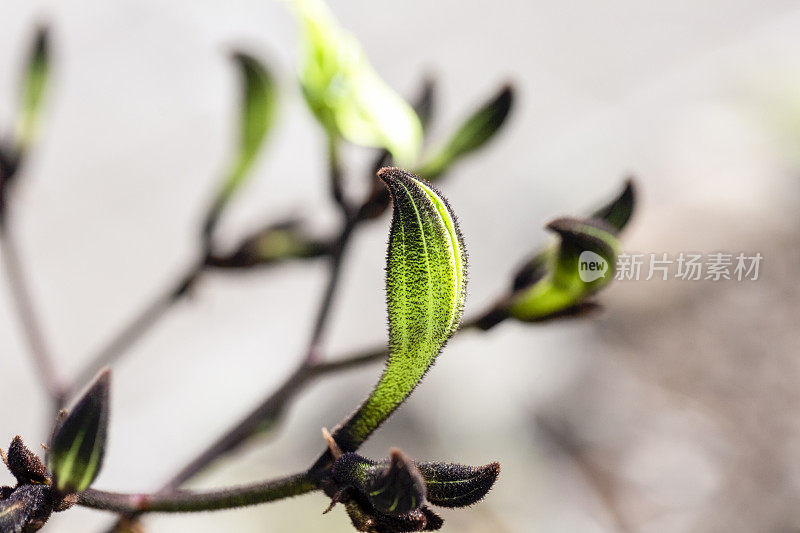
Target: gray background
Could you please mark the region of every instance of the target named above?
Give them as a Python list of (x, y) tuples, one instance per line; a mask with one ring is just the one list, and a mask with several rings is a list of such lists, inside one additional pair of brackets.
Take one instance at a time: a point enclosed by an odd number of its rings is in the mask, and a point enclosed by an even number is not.
[[(783, 531), (799, 527), (796, 502), (800, 492), (800, 440), (796, 327), (797, 203), (800, 148), (800, 8), (789, 0), (455, 2), (377, 2), (340, 0), (330, 4), (342, 23), (361, 39), (379, 73), (400, 93), (412, 96), (426, 72), (441, 80), (433, 141), (443, 139), (463, 114), (507, 80), (516, 84), (519, 98), (508, 127), (486, 151), (458, 167), (442, 186), (461, 218), (471, 258), (469, 311), (481, 310), (503, 290), (520, 258), (548, 239), (541, 227), (553, 216), (578, 213), (613, 194), (626, 174), (636, 173), (643, 194), (640, 211), (625, 241), (628, 249), (646, 252), (760, 251), (765, 258), (759, 283), (630, 282), (618, 284), (601, 296), (607, 312), (597, 320), (530, 326), (506, 323), (489, 334), (464, 334), (452, 342), (411, 401), (363, 449), (377, 458), (395, 444), (417, 459), (503, 464), (500, 481), (486, 502), (469, 510), (444, 513), (449, 531)], [(278, 124), (249, 184), (224, 220), (220, 239), (228, 244), (252, 227), (293, 214), (309, 217), (316, 232), (329, 232), (335, 216), (326, 196), (323, 139), (295, 85), (296, 31), (285, 3), (270, 1), (1, 1), (0, 13), (0, 129), (12, 125), (20, 64), (38, 18), (52, 21), (57, 68), (43, 135), (16, 195), (15, 227), (50, 342), (66, 375), (79, 370), (82, 361), (194, 258), (195, 231), (233, 144), (237, 81), (225, 51), (239, 45), (268, 62), (280, 76), (283, 98)], [(325, 275), (319, 261), (244, 275), (211, 275), (115, 367), (110, 447), (97, 489), (149, 491), (281, 381), (301, 355)], [(256, 480), (305, 468), (321, 448), (320, 427), (333, 425), (354, 407), (380, 373), (377, 365), (317, 384), (301, 396), (276, 440), (257, 442), (196, 481), (203, 488)], [(361, 230), (348, 259), (327, 342), (330, 357), (384, 341), (383, 257), (388, 220)], [(247, 510), (148, 519), (149, 531), (350, 531), (342, 510), (320, 517), (328, 502), (318, 494)], [(0, 304), (0, 444), (20, 433), (31, 445), (46, 438), (45, 405), (10, 306)], [(77, 509), (52, 518), (50, 531), (87, 532), (110, 521), (100, 513)], [(364, 190), (366, 151), (352, 150), (348, 187), (354, 196)], [(568, 428), (555, 442), (546, 426)], [(0, 301), (8, 302), (7, 287), (0, 282)]]

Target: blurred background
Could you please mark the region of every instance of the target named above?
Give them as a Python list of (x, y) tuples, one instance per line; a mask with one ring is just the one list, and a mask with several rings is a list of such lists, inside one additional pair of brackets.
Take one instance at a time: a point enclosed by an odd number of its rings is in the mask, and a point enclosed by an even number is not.
[[(365, 456), (382, 457), (395, 445), (417, 459), (503, 465), (500, 480), (485, 502), (466, 511), (444, 512), (446, 531), (475, 532), (762, 532), (800, 531), (800, 395), (798, 253), (800, 242), (800, 6), (791, 0), (457, 2), (329, 0), (338, 19), (360, 39), (381, 76), (401, 94), (412, 97), (427, 73), (440, 82), (432, 139), (441, 139), (472, 109), (507, 81), (515, 84), (518, 98), (507, 127), (485, 150), (456, 167), (440, 185), (459, 213), (472, 264), (466, 314), (481, 310), (505, 290), (522, 258), (549, 239), (542, 226), (554, 216), (578, 214), (612, 196), (628, 174), (636, 175), (642, 200), (623, 241), (628, 250), (650, 253), (760, 252), (764, 257), (757, 282), (626, 281), (614, 284), (598, 298), (606, 309), (599, 317), (534, 325), (507, 322), (486, 333), (467, 332), (452, 341), (415, 395), (364, 447)], [(325, 234), (337, 220), (327, 193), (324, 135), (307, 110), (296, 83), (297, 28), (284, 2), (268, 0), (4, 1), (0, 5), (0, 130), (13, 123), (21, 68), (38, 20), (48, 20), (53, 30), (54, 84), (48, 96), (43, 134), (15, 192), (14, 227), (48, 340), (65, 375), (74, 375), (86, 358), (195, 259), (197, 230), (234, 141), (238, 79), (226, 54), (235, 45), (264, 60), (278, 76), (282, 91), (278, 121), (250, 182), (223, 219), (219, 241), (229, 243), (267, 221), (299, 215)], [(325, 280), (324, 261), (306, 261), (261, 271), (209, 275), (115, 366), (110, 447), (96, 489), (151, 491), (286, 378), (301, 357)], [(307, 466), (323, 447), (319, 428), (332, 426), (360, 402), (381, 371), (379, 363), (316, 383), (298, 398), (277, 435), (259, 439), (193, 482), (192, 487), (214, 487), (294, 472)], [(361, 229), (348, 256), (324, 355), (335, 357), (385, 342), (383, 267), (388, 217)], [(30, 445), (48, 439), (47, 405), (25, 348), (5, 282), (0, 285), (0, 446), (19, 433)], [(248, 510), (146, 518), (148, 532), (352, 531), (343, 510), (320, 516), (329, 501), (317, 493)], [(91, 532), (111, 523), (110, 515), (78, 508), (54, 516), (46, 531)], [(366, 190), (369, 150), (347, 153), (348, 191), (355, 196)]]

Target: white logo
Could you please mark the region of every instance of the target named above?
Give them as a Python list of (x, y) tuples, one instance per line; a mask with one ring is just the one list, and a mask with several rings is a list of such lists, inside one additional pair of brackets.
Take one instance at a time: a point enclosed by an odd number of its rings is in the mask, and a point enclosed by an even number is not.
[(608, 272), (608, 262), (601, 256), (591, 251), (583, 251), (580, 255), (578, 261), (578, 269), (581, 282), (589, 283), (598, 279), (605, 277)]

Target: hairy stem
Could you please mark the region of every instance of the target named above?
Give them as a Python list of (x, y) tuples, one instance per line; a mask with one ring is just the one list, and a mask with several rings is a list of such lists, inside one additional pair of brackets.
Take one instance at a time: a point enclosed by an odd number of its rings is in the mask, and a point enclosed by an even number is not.
[(147, 494), (131, 494), (110, 492), (88, 489), (78, 495), (80, 505), (87, 507), (128, 515), (132, 515), (149, 512), (174, 513), (217, 510), (244, 507), (296, 496), (317, 490), (317, 486), (308, 479), (305, 473), (285, 477), (252, 484), (211, 491), (176, 491)]
[(2, 261), (14, 305), (18, 314), (30, 353), (39, 374), (45, 390), (56, 406), (60, 405), (66, 393), (65, 387), (58, 375), (52, 355), (46, 342), (38, 316), (35, 310), (14, 237), (6, 223), (0, 223), (0, 235), (3, 245)]

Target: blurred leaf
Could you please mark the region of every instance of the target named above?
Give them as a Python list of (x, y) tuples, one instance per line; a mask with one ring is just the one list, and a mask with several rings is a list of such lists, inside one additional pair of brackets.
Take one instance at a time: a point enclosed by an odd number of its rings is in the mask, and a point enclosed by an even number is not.
[(106, 369), (100, 373), (88, 390), (69, 413), (55, 434), (50, 445), (49, 468), (53, 476), (53, 486), (62, 494), (81, 492), (90, 486), (101, 469), (106, 445), (109, 408), (110, 371)]
[(630, 177), (625, 182), (623, 189), (620, 194), (607, 204), (593, 213), (592, 217), (604, 220), (618, 231), (620, 231), (626, 226), (630, 219), (634, 210), (636, 193), (633, 181)]
[(499, 475), (501, 465), (494, 463), (480, 467), (474, 467), (457, 464), (445, 463), (424, 463), (417, 465), (425, 482), (427, 499), (433, 505), (444, 507), (463, 507), (472, 505), (482, 500), (493, 486)]
[(464, 121), (450, 140), (424, 164), (419, 168), (418, 173), (427, 179), (434, 180), (438, 178), (462, 157), (480, 148), (486, 143), (498, 132), (505, 122), (512, 107), (514, 94), (511, 86), (507, 85), (501, 88), (499, 92)]
[(276, 107), (277, 93), (274, 81), (268, 70), (256, 59), (243, 53), (235, 53), (233, 58), (241, 74), (242, 97), (240, 101), (239, 132), (236, 156), (221, 189), (213, 203), (204, 226), (204, 232), (207, 236), (213, 229), (219, 215), (231, 197), (243, 184), (260, 150), (262, 144), (273, 122)]
[(300, 229), (298, 220), (292, 220), (287, 222), (269, 225), (244, 239), (233, 253), (223, 256), (212, 255), (207, 261), (208, 266), (220, 268), (234, 268), (239, 269), (257, 267), (295, 258), (305, 258), (316, 257), (328, 254), (331, 250), (331, 244), (327, 241), (312, 239)]
[(413, 108), (420, 122), (423, 132), (427, 130), (434, 113), (436, 97), (436, 83), (433, 77), (425, 77), (420, 91), (413, 103)]
[[(364, 220), (370, 220), (382, 215), (389, 205), (390, 199), (388, 189), (377, 180), (373, 179), (368, 198), (361, 207), (357, 218)], [(414, 109), (420, 120), (424, 133), (433, 114), (435, 102), (435, 84), (433, 78), (425, 78), (420, 92), (414, 102)], [(372, 166), (375, 175), (383, 168), (392, 165), (392, 158), (388, 150), (382, 149), (376, 158)]]
[(42, 27), (38, 32), (26, 66), (22, 83), (20, 110), (15, 133), (15, 142), (17, 150), (24, 152), (36, 139), (37, 129), (43, 96), (47, 87), (50, 68), (50, 57), (48, 31)]
[(332, 14), (322, 0), (295, 0), (296, 11), (300, 21), (302, 38), (302, 58), (300, 72), (300, 80), (307, 104), (331, 137), (341, 137), (357, 145), (387, 148), (392, 153), (394, 160), (403, 166), (411, 166), (417, 159), (422, 137), (422, 127), (416, 114), (410, 106), (383, 82), (369, 63), (363, 50), (355, 38), (339, 26)]
[(378, 175), (389, 188), (393, 203), (393, 215), (389, 239), (386, 286), (389, 329), (389, 358), (383, 374), (372, 393), (361, 406), (333, 435), (343, 451), (354, 451), (410, 395), (432, 364), (445, 343), (460, 324), (465, 293), (466, 273), (466, 253), (453, 211), (439, 192), (409, 173), (393, 168), (384, 168)]
[[(561, 240), (557, 248), (546, 256), (546, 273), (531, 285), (517, 291), (512, 297), (507, 308), (510, 316), (525, 321), (543, 320), (563, 313), (574, 306), (579, 305), (584, 298), (603, 288), (613, 279), (619, 246), (613, 227), (598, 219), (586, 219), (560, 218), (548, 224), (547, 228), (557, 233)], [(581, 270), (581, 264), (588, 262), (596, 262), (600, 270)]]

